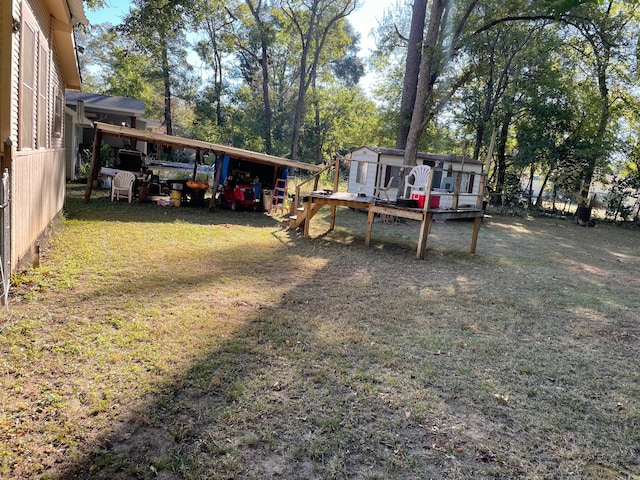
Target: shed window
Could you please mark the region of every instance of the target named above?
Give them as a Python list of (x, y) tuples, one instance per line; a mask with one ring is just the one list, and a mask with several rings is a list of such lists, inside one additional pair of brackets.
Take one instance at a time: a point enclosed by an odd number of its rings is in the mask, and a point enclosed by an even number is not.
[(465, 192), (470, 194), (473, 193), (474, 184), (475, 180), (475, 174), (471, 173), (466, 175), (465, 176), (465, 182), (462, 189)]
[(367, 176), (368, 163), (364, 162), (358, 162), (357, 164), (356, 183), (361, 184), (366, 184)]

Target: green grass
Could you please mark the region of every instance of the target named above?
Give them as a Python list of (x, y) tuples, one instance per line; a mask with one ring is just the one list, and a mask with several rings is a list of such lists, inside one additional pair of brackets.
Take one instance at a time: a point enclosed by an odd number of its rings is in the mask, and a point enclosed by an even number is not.
[(65, 224), (41, 260), (39, 268), (17, 275), (0, 340), (2, 362), (0, 476), (11, 478), (292, 478), (317, 479), (640, 478), (638, 320), (638, 232), (605, 226), (593, 229), (545, 219), (487, 218), (481, 230), (476, 256), (467, 253), (472, 228), (469, 222), (435, 223), (429, 239), (427, 259), (415, 261), (416, 223), (375, 224), (371, 249), (363, 248), (366, 214), (339, 209), (336, 230), (327, 234), (328, 216), (322, 210), (311, 224), (312, 239), (304, 240), (268, 215), (109, 202), (98, 194), (87, 204), (80, 202), (82, 188), (70, 187)]

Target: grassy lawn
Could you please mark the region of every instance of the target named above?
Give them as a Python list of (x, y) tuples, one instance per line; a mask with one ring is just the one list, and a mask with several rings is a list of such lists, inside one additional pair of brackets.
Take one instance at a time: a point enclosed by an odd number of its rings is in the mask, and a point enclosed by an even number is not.
[(66, 222), (37, 268), (17, 277), (0, 335), (0, 427), (0, 478), (185, 479), (494, 479), (633, 479), (640, 478), (640, 277), (639, 232), (606, 226), (586, 229), (562, 220), (487, 217), (481, 230), (476, 255), (467, 254), (471, 222), (435, 223), (430, 236), (426, 261), (415, 261), (417, 223), (375, 224), (371, 249), (363, 248), (366, 214), (339, 209), (336, 231), (325, 234), (328, 217), (324, 210), (312, 221), (312, 240), (305, 240), (265, 214), (113, 203), (98, 193), (87, 206), (80, 201), (84, 187), (69, 187)]

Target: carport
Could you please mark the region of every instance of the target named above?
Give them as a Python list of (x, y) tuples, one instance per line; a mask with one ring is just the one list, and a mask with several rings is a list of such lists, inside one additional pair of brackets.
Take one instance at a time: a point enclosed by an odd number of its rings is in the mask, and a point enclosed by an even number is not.
[(215, 155), (216, 164), (213, 186), (214, 197), (219, 188), (221, 181), (224, 182), (223, 173), (236, 170), (243, 170), (253, 172), (263, 180), (266, 186), (276, 187), (279, 178), (290, 169), (300, 169), (311, 172), (319, 172), (323, 167), (284, 158), (214, 143), (177, 136), (139, 130), (129, 127), (95, 122), (96, 129), (93, 147), (92, 159), (84, 199), (85, 203), (90, 200), (94, 181), (98, 178), (101, 169), (99, 154), (105, 136), (117, 137), (128, 142), (131, 149), (135, 150), (138, 144), (143, 142), (160, 147), (171, 147), (195, 150), (195, 161), (193, 165), (192, 178), (194, 181), (199, 167), (205, 156)]

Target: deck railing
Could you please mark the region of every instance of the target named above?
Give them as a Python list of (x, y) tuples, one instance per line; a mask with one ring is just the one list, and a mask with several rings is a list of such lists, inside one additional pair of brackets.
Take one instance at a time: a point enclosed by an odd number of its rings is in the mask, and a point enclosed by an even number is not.
[(295, 215), (297, 209), (300, 205), (302, 187), (309, 185), (313, 180), (313, 187), (310, 191), (314, 191), (318, 190), (319, 181), (321, 176), (332, 168), (335, 168), (334, 172), (333, 191), (337, 193), (339, 184), (339, 174), (341, 158), (337, 157), (323, 169), (312, 176), (308, 179), (296, 185), (295, 189), (294, 198), (290, 205), (289, 214), (291, 215)]

